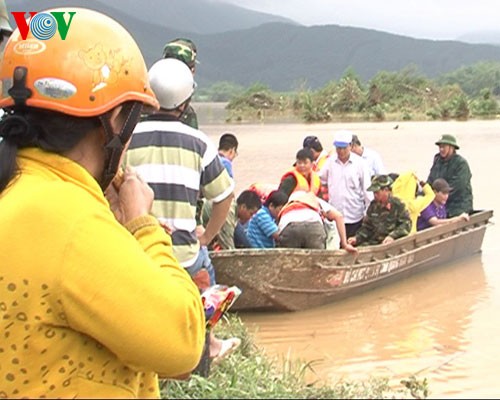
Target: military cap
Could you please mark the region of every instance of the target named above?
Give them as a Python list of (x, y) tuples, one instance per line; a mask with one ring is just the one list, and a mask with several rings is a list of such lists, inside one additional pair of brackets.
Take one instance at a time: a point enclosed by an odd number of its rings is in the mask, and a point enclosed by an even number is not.
[(196, 45), (189, 39), (182, 38), (178, 38), (171, 41), (166, 44), (163, 50), (163, 58), (175, 58), (183, 62), (191, 68), (199, 61), (196, 60), (197, 52)]
[(447, 134), (443, 134), (441, 138), (434, 144), (438, 145), (443, 144), (447, 144), (452, 146), (456, 148), (458, 151), (459, 147), (456, 140), (456, 139), (453, 135)]
[(372, 177), (371, 184), (368, 188), (369, 189), (366, 190), (375, 192), (384, 188), (390, 188), (393, 182), (392, 178), (390, 176), (386, 175), (376, 175)]

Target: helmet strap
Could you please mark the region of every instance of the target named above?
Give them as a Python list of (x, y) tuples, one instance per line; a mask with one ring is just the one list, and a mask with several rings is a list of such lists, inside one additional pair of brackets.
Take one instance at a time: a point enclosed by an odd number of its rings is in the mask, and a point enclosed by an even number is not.
[(13, 86), (8, 90), (8, 94), (11, 96), (14, 101), (16, 107), (26, 107), (26, 100), (32, 96), (32, 90), (26, 86), (26, 82), (27, 76), (28, 71), (26, 67), (21, 67), (19, 66), (14, 69), (13, 78)]
[(180, 114), (178, 120), (181, 121), (184, 117), (185, 115), (188, 111), (190, 107), (189, 106), (191, 101), (191, 97), (190, 97), (182, 103), (177, 109), (183, 107), (183, 109)]
[(128, 116), (119, 133), (114, 133), (110, 121), (110, 112), (107, 113), (99, 117), (104, 128), (106, 140), (104, 147), (106, 154), (104, 171), (99, 183), (103, 191), (108, 187), (118, 171), (120, 160), (126, 144), (130, 138), (136, 125), (139, 120), (142, 108), (142, 104), (138, 102), (124, 103), (122, 112)]

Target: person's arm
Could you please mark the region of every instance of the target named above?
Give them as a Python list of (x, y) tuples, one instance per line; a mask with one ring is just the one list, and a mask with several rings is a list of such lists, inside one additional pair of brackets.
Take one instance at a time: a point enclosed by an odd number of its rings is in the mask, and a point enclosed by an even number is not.
[(426, 182), (432, 185), (433, 181), (439, 177), (440, 161), (440, 156), (438, 152), (437, 154), (435, 154), (433, 159), (433, 163), (430, 170), (429, 175)]
[(342, 248), (349, 252), (357, 252), (357, 249), (347, 241), (344, 218), (342, 214), (336, 209), (328, 203), (321, 199), (319, 199), (319, 202), (323, 211), (323, 215), (330, 221), (335, 221), (336, 226), (340, 239), (340, 244)]
[(467, 213), (463, 213), (458, 216), (450, 218), (442, 219), (440, 219), (435, 216), (431, 217), (428, 221), (430, 225), (434, 226), (438, 226), (447, 224), (452, 222), (463, 221), (467, 221), (471, 218), (470, 217)]
[(422, 186), (423, 195), (418, 195), (414, 200), (410, 202), (415, 213), (419, 213), (427, 207), (434, 200), (435, 194), (430, 184), (426, 183), (427, 182), (420, 181), (420, 185)]
[(396, 214), (396, 225), (393, 231), (390, 232), (386, 238), (383, 243), (385, 244), (392, 241), (388, 238), (390, 237), (394, 240), (406, 236), (411, 232), (412, 223), (411, 225), (411, 219), (407, 210), (403, 203), (395, 204), (397, 203), (392, 203), (392, 207), (395, 208), (397, 207)]
[(470, 180), (471, 178), (471, 172), (468, 163), (463, 158), (459, 158), (455, 163), (450, 175), (445, 178), (448, 183), (452, 189), (450, 194), (462, 192)]
[(373, 196), (373, 192), (367, 190), (371, 183), (371, 179), (370, 172), (368, 168), (368, 167), (364, 161), (362, 161), (361, 164), (362, 173), (361, 174), (361, 179), (360, 183), (364, 194), (365, 211), (365, 215), (374, 197)]
[(278, 190), (282, 191), (284, 193), (289, 197), (294, 190), (297, 185), (297, 181), (295, 177), (296, 176), (290, 175), (282, 181), (281, 182), (278, 188)]
[(205, 246), (212, 240), (219, 231), (225, 222), (233, 199), (234, 197), (234, 193), (232, 193), (227, 197), (219, 202), (214, 202), (212, 206), (212, 212), (203, 234), (199, 237), (200, 245)]
[(369, 206), (361, 226), (358, 230), (353, 238), (348, 238), (348, 243), (357, 246), (364, 243), (369, 241), (369, 240), (373, 235), (375, 230), (371, 216), (371, 209), (376, 205), (373, 201)]
[(147, 189), (137, 178), (128, 176), (119, 191), (124, 218), (121, 226), (106, 207), (95, 208), (85, 207), (68, 236), (68, 243), (61, 260), (59, 289), (65, 320), (69, 327), (93, 338), (114, 354), (124, 363), (139, 370), (155, 371), (163, 376), (172, 377), (191, 372), (200, 360), (205, 338), (205, 317), (198, 288), (173, 255), (171, 239), (153, 216), (149, 215)]

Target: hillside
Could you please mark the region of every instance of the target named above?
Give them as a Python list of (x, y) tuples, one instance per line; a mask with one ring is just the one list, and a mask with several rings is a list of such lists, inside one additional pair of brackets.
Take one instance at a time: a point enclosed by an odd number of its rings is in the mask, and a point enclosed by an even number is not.
[[(149, 66), (159, 57), (166, 41), (179, 36), (189, 37), (197, 43), (200, 62), (196, 78), (199, 85), (205, 87), (219, 81), (230, 81), (246, 86), (259, 82), (266, 84), (273, 90), (292, 90), (305, 82), (308, 87), (316, 89), (333, 79), (338, 79), (349, 66), (364, 79), (369, 79), (381, 70), (396, 71), (410, 64), (415, 64), (429, 78), (484, 60), (500, 61), (500, 46), (466, 43), (455, 41), (437, 41), (417, 39), (367, 29), (346, 27), (334, 25), (306, 27), (291, 23), (281, 23), (277, 22), (260, 24), (264, 19), (252, 20), (256, 25), (250, 28), (214, 33), (193, 33), (188, 30), (182, 31), (171, 28), (184, 17), (191, 16), (195, 21), (194, 11), (189, 12), (184, 7), (198, 5), (198, 19), (203, 14), (222, 28), (230, 23), (240, 26), (262, 14), (236, 7), (207, 0), (152, 0), (141, 3), (134, 3), (130, 0), (118, 1), (86, 0), (85, 5), (111, 15), (120, 22), (133, 34), (142, 50)], [(61, 3), (69, 7), (81, 5), (81, 0), (67, 0), (58, 2), (51, 0), (36, 0), (37, 10), (52, 7)], [(26, 0), (6, 0), (9, 10), (32, 10), (33, 6)], [(171, 4), (176, 4), (175, 10), (164, 13)], [(155, 25), (154, 20), (164, 21)], [(238, 9), (236, 14), (230, 13)]]
[(26, 0), (6, 0), (8, 11), (36, 11), (54, 7), (67, 6), (92, 8), (113, 16), (121, 16), (122, 21), (134, 21), (139, 20), (141, 25), (149, 25), (171, 30), (201, 34), (219, 33), (239, 29), (245, 29), (271, 22), (283, 22), (293, 24), (297, 24), (289, 19), (274, 15), (254, 11), (232, 5), (211, 0), (147, 0), (143, 1), (131, 0), (41, 0), (32, 1)]
[(198, 78), (199, 83), (204, 85), (221, 80), (229, 80), (245, 85), (258, 81), (267, 84), (275, 90), (285, 90), (293, 88), (305, 80), (311, 88), (319, 88), (329, 81), (341, 77), (345, 70), (351, 66), (363, 79), (369, 79), (381, 70), (397, 71), (410, 64), (416, 65), (427, 77), (433, 77), (482, 60), (493, 60), (500, 61), (500, 47), (490, 45), (470, 44), (452, 41), (436, 41), (416, 39), (372, 30), (331, 25), (327, 26), (306, 27), (275, 23), (263, 25), (252, 29), (213, 35), (206, 35), (199, 38), (201, 61)]

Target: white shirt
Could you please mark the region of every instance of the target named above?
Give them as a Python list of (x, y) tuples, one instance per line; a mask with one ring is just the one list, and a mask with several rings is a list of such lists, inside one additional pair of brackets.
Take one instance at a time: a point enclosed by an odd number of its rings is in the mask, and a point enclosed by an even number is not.
[[(308, 207), (303, 207), (305, 208), (291, 210), (285, 213), (280, 219), (278, 227), (281, 232), (289, 223), (294, 222), (317, 222), (324, 223), (320, 213)], [(318, 201), (321, 209), (325, 214), (334, 208), (330, 204), (323, 200), (318, 198)]]
[(375, 151), (369, 148), (364, 147), (363, 152), (361, 156), (366, 162), (371, 176), (376, 175), (385, 174), (387, 173), (384, 166), (381, 158), (379, 154)]
[(319, 173), (321, 182), (328, 185), (329, 203), (343, 214), (345, 223), (355, 223), (360, 221), (364, 217), (365, 212), (373, 198), (373, 193), (366, 191), (371, 182), (370, 174), (365, 161), (359, 156), (352, 152), (346, 163), (341, 162), (336, 154), (331, 155)]

